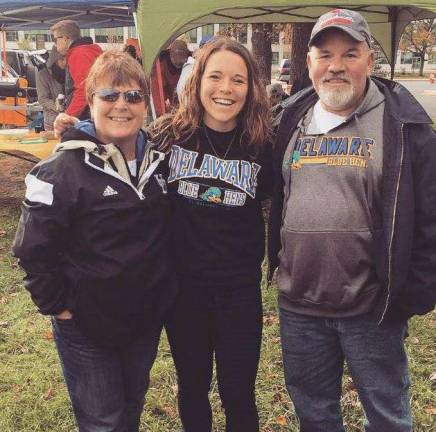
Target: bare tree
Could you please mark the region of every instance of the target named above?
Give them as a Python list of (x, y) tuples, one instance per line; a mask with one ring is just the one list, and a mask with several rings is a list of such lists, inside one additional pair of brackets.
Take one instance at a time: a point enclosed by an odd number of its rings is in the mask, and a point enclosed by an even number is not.
[(262, 82), (266, 85), (271, 82), (271, 74), (272, 52), (271, 45), (273, 29), (273, 23), (264, 23), (262, 24), (252, 24), (252, 49), (253, 55), (258, 65)]
[(314, 23), (307, 22), (309, 23), (292, 23), (292, 25), (284, 27), (285, 38), (289, 39), (291, 56), (290, 61), (290, 83), (292, 84), (298, 80), (302, 80), (306, 70), (306, 58), (308, 50), (307, 46)]
[(433, 48), (436, 43), (436, 19), (425, 19), (423, 20), (415, 21), (409, 24), (405, 29), (400, 42), (400, 49), (407, 52), (413, 53), (415, 57), (420, 58), (420, 66), (419, 75), (423, 77), (423, 71), (425, 59), (432, 51)]
[[(224, 25), (220, 25), (220, 29), (218, 34), (224, 36), (231, 37), (243, 43), (245, 43), (246, 42), (247, 24), (243, 23), (229, 23)], [(243, 41), (244, 37), (245, 35), (245, 41)]]
[[(276, 34), (281, 32), (283, 43), (291, 45), (291, 77), (290, 82), (292, 83), (297, 79), (302, 78), (305, 73), (306, 63), (307, 43), (309, 39), (313, 23), (263, 23), (259, 24), (252, 24), (252, 51), (258, 65), (260, 71), (262, 82), (266, 85), (270, 83), (271, 79), (271, 74), (272, 52), (271, 45)], [(239, 24), (233, 23), (222, 27), (220, 34), (239, 39), (239, 34), (246, 30), (245, 24)]]
[[(273, 32), (277, 31), (276, 24), (252, 24), (252, 40), (253, 54), (258, 65), (262, 81), (265, 85), (270, 83), (271, 79), (271, 68), (272, 54), (271, 45), (273, 38)], [(220, 35), (234, 38), (244, 43), (242, 35), (246, 38), (247, 24), (230, 23), (220, 27)]]

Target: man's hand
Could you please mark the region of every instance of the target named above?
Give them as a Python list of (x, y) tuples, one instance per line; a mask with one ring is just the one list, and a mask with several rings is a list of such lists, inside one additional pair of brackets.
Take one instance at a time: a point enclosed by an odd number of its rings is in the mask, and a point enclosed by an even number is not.
[(69, 128), (74, 126), (79, 120), (78, 118), (69, 115), (64, 113), (60, 113), (56, 118), (54, 122), (54, 127), (55, 137), (60, 138), (62, 133)]
[(70, 311), (68, 310), (64, 310), (64, 311), (57, 315), (55, 317), (59, 319), (64, 320), (72, 319), (72, 315)]

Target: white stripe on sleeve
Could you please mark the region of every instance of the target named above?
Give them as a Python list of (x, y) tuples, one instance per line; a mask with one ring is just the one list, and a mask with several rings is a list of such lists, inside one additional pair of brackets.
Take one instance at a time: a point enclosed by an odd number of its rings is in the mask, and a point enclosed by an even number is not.
[(52, 205), (53, 201), (53, 185), (47, 182), (43, 181), (39, 179), (34, 175), (28, 174), (25, 178), (26, 189), (25, 198), (30, 201), (35, 202), (42, 203), (48, 205)]

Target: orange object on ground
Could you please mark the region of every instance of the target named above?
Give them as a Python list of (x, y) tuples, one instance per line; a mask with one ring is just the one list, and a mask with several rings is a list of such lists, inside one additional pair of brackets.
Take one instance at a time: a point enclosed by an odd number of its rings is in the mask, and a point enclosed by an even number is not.
[(26, 126), (28, 122), (27, 115), (27, 94), (26, 94), (28, 83), (26, 79), (20, 77), (14, 82), (10, 82), (6, 81), (0, 82), (0, 124), (19, 127)]

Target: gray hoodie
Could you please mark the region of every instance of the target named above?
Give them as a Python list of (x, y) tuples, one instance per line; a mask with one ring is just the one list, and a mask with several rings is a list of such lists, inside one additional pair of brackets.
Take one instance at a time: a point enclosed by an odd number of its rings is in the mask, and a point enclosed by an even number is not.
[(381, 287), (375, 273), (372, 249), (375, 236), (380, 234), (382, 160), (383, 156), (382, 123), (385, 99), (371, 80), (366, 96), (358, 108), (341, 124), (325, 134), (306, 134), (314, 109), (307, 112), (291, 140), (285, 153), (283, 164), (284, 190), (285, 201), (281, 234), (280, 266), (277, 274), (280, 306), (291, 311), (314, 316), (337, 317), (353, 316), (370, 311)]

